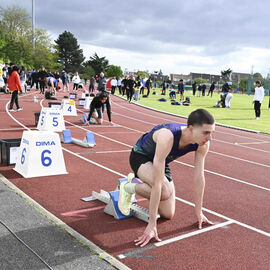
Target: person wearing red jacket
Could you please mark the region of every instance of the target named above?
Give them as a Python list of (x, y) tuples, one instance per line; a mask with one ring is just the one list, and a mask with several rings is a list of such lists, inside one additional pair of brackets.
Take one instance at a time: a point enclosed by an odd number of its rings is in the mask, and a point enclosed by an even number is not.
[(15, 111), (13, 108), (14, 103), (16, 104), (17, 110), (17, 111), (21, 111), (23, 107), (19, 107), (18, 98), (18, 92), (22, 90), (20, 82), (20, 78), (18, 72), (19, 68), (16, 66), (14, 66), (11, 74), (8, 79), (8, 85), (9, 89), (12, 94), (10, 104), (9, 111)]

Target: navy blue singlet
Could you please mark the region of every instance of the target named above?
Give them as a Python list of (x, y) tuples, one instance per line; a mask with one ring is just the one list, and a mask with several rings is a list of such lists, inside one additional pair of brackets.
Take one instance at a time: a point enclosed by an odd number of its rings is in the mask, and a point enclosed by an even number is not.
[(188, 153), (188, 152), (195, 151), (198, 149), (198, 144), (190, 144), (185, 147), (181, 149), (179, 149), (179, 143), (181, 136), (182, 132), (181, 127), (185, 126), (187, 126), (183, 124), (171, 123), (167, 123), (165, 124), (159, 125), (155, 127), (149, 132), (142, 135), (136, 143), (133, 148), (134, 151), (145, 155), (150, 158), (153, 159), (155, 154), (156, 144), (153, 140), (153, 133), (157, 130), (161, 129), (162, 128), (167, 128), (173, 133), (174, 139), (173, 145), (171, 150), (169, 154), (166, 159), (166, 164), (170, 163), (171, 162), (179, 157), (184, 155)]

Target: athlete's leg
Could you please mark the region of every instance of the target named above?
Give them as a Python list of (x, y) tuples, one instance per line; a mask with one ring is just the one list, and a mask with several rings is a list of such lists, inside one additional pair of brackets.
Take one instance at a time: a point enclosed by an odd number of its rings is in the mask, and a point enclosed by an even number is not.
[[(169, 182), (165, 175), (162, 187), (161, 196), (161, 200), (159, 206), (159, 214), (163, 217), (169, 219), (170, 219), (174, 216), (175, 210), (175, 190), (173, 181)], [(137, 174), (139, 178), (139, 179), (144, 182), (141, 184), (137, 184), (135, 188), (136, 193), (144, 197), (149, 199), (150, 198), (151, 190), (153, 183), (153, 166), (152, 162), (148, 162), (146, 163), (141, 165), (138, 170)]]

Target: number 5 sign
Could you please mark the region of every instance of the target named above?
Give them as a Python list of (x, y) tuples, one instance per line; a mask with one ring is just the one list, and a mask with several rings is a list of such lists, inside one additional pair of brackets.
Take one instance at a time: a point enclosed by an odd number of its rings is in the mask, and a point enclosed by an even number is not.
[(65, 130), (65, 126), (63, 116), (62, 110), (60, 109), (43, 107), (41, 111), (38, 123), (37, 129), (43, 131), (61, 131)]
[(25, 178), (45, 176), (64, 174), (67, 173), (62, 151), (60, 139), (59, 135), (57, 133), (49, 131), (24, 131), (23, 136), (21, 142), (19, 154), (14, 170), (21, 174)]

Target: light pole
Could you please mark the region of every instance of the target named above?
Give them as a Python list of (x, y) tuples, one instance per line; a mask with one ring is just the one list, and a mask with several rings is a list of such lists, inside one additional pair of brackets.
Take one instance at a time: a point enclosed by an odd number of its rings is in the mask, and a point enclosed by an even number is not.
[(32, 0), (32, 47), (34, 53), (35, 50), (35, 0)]

